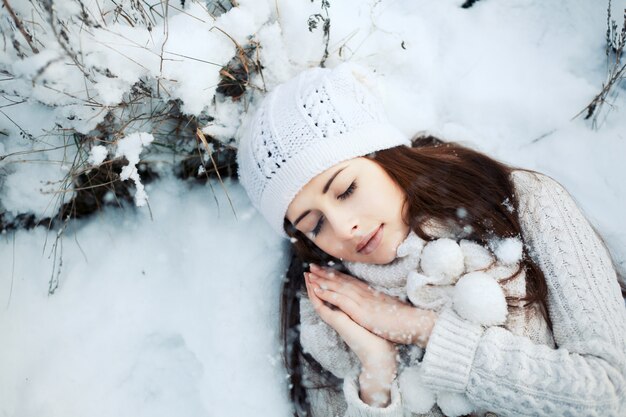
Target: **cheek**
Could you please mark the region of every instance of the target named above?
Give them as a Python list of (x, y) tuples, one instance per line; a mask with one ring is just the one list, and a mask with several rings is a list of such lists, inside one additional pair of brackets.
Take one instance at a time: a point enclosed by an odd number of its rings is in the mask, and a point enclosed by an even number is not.
[(364, 191), (354, 203), (355, 209), (370, 216), (383, 219), (389, 219), (398, 215), (401, 211), (401, 207), (403, 202), (402, 195), (399, 196), (398, 189), (386, 186), (380, 187), (371, 187)]
[(324, 240), (317, 243), (317, 246), (326, 253), (337, 258), (341, 258), (345, 257), (346, 252), (349, 248), (346, 247), (345, 243), (337, 240), (327, 238)]

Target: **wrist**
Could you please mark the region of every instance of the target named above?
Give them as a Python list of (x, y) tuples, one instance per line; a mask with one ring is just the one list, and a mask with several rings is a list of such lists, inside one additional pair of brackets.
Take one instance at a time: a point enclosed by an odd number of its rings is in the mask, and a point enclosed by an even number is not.
[(390, 401), (390, 392), (392, 383), (396, 376), (397, 368), (397, 353), (394, 345), (390, 343), (386, 343), (386, 348), (375, 352), (370, 352), (361, 362), (361, 370), (359, 376), (359, 391), (362, 401), (372, 406), (379, 407), (386, 407)]
[(422, 348), (425, 348), (427, 344), (438, 316), (436, 312), (429, 310), (425, 310), (417, 308), (414, 308), (412, 323), (415, 330), (411, 335), (411, 340), (410, 344), (416, 345)]
[(361, 400), (371, 406), (382, 408), (388, 406), (390, 402), (391, 392), (391, 386), (396, 375), (396, 367), (395, 360), (391, 367), (385, 367), (377, 366), (373, 368), (362, 367), (359, 377), (359, 393)]

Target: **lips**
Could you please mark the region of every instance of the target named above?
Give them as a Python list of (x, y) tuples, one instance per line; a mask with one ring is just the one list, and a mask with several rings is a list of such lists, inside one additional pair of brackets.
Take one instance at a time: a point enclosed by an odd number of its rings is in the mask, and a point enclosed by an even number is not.
[(373, 251), (377, 247), (380, 242), (382, 238), (382, 233), (383, 225), (381, 224), (378, 228), (365, 237), (357, 246), (357, 252), (367, 254)]

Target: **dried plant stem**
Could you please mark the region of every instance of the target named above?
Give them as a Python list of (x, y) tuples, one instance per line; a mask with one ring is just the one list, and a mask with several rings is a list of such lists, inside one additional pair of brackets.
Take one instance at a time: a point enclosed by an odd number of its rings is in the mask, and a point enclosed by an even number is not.
[(236, 219), (237, 217), (236, 212), (234, 206), (226, 188), (220, 175), (219, 170), (210, 150), (208, 143), (204, 134), (199, 127), (196, 131), (197, 137), (203, 144), (208, 155), (209, 155), (220, 183), (222, 185), (234, 215)]
[(161, 84), (163, 69), (164, 57), (163, 59), (164, 49), (169, 37), (168, 16), (169, 4), (169, 0), (165, 0), (164, 11), (164, 24), (163, 28), (164, 34), (164, 39), (161, 45), (160, 53), (160, 57), (159, 76), (157, 84), (157, 97), (161, 97), (160, 92)]
[(33, 43), (32, 37), (25, 29), (22, 24), (22, 23), (15, 13), (10, 5), (7, 0), (2, 0), (4, 5), (14, 22), (16, 26), (25, 39), (29, 45), (33, 53), (37, 54), (39, 51)]
[(584, 120), (592, 119), (592, 127), (597, 128), (598, 117), (604, 104), (612, 105), (607, 99), (612, 91), (617, 95), (617, 86), (626, 79), (626, 63), (622, 64), (622, 57), (626, 44), (626, 9), (624, 9), (623, 23), (620, 31), (618, 33), (618, 25), (616, 21), (611, 18), (611, 0), (609, 0), (607, 10), (606, 52), (605, 50), (607, 65), (607, 80), (603, 84), (602, 89), (591, 101), (587, 106), (574, 116), (575, 118), (586, 112)]
[[(604, 84), (602, 89), (585, 108), (578, 113), (574, 118), (579, 116), (586, 111), (587, 113), (584, 118), (589, 120), (595, 113), (596, 117), (604, 103), (606, 103), (606, 99), (613, 86), (626, 77), (626, 64), (624, 64), (618, 70), (611, 73), (607, 82)], [(594, 127), (595, 125), (595, 118), (594, 120)]]

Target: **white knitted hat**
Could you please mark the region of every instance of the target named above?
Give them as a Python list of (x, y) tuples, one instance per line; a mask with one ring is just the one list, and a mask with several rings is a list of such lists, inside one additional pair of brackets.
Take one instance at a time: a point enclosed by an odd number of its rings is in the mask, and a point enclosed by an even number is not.
[(265, 97), (241, 137), (237, 158), (239, 179), (255, 207), (261, 212), (276, 232), (285, 237), (283, 222), (288, 206), (299, 191), (314, 177), (336, 164), (349, 159), (400, 145), (410, 146), (410, 140), (396, 128), (389, 123), (380, 102), (368, 86), (373, 84), (372, 76), (364, 68), (349, 64), (342, 64), (334, 69), (313, 68), (305, 71), (289, 81), (278, 86)]

